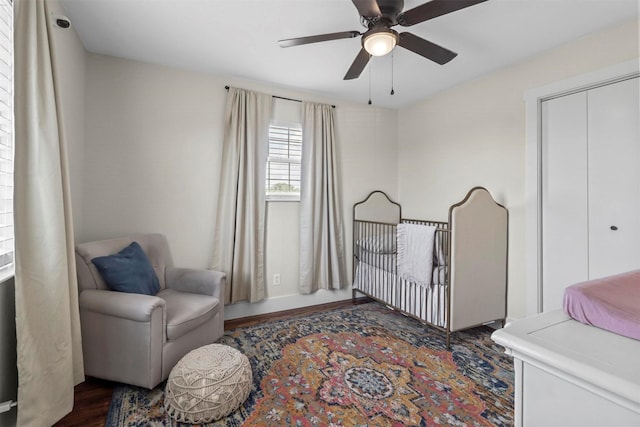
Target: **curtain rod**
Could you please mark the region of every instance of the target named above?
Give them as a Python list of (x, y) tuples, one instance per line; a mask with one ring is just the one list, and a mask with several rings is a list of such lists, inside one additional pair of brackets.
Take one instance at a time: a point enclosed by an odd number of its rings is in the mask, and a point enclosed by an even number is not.
[[(301, 100), (284, 97), (279, 96), (275, 95), (272, 95), (273, 98), (276, 98), (290, 101), (297, 102), (304, 102)], [(225, 90), (229, 91), (229, 86), (225, 86)], [(331, 105), (332, 108), (336, 108), (335, 105)]]

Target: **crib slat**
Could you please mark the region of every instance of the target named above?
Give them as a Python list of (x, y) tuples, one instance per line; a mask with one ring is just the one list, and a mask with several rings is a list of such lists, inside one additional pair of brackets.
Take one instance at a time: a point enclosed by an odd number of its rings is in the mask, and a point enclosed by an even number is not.
[[(431, 225), (437, 227), (434, 246), (439, 244), (442, 248), (434, 247), (434, 261), (438, 259), (438, 251), (445, 253), (445, 266), (434, 263), (431, 283), (426, 287), (400, 278), (397, 273), (397, 253), (395, 249), (396, 224), (382, 222), (354, 220), (354, 287), (364, 294), (424, 323), (446, 332), (450, 329), (448, 325), (449, 297), (449, 230), (446, 222), (405, 219), (404, 223)], [(356, 281), (356, 275), (361, 281)], [(444, 280), (440, 281), (442, 275)]]

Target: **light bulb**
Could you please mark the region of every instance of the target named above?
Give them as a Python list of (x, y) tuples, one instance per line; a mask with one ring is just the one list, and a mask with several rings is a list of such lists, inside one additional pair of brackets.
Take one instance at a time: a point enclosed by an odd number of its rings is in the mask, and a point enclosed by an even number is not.
[(365, 50), (370, 54), (374, 56), (384, 56), (393, 50), (397, 42), (397, 33), (391, 29), (385, 28), (383, 30), (377, 31), (365, 36), (363, 43)]

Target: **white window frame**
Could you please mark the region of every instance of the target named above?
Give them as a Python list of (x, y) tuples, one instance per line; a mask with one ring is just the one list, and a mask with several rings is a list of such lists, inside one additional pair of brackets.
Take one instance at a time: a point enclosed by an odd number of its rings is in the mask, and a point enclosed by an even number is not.
[(15, 147), (14, 136), (14, 110), (13, 99), (14, 95), (13, 38), (13, 6), (11, 0), (0, 0), (0, 89), (1, 93), (0, 100), (0, 258), (9, 257), (10, 261), (6, 264), (0, 266), (0, 282), (14, 276), (15, 252), (14, 241), (13, 196), (14, 151)]
[[(266, 167), (266, 182), (265, 186), (266, 200), (270, 202), (276, 201), (293, 202), (300, 202), (300, 192), (269, 192), (268, 188), (269, 176), (269, 164), (272, 162), (295, 164), (301, 165), (301, 160), (295, 159), (288, 157), (276, 157), (268, 155)], [(284, 128), (299, 130), (302, 136), (302, 127), (300, 123), (291, 123), (275, 121), (272, 121), (270, 126)], [(268, 146), (267, 150), (269, 150)]]

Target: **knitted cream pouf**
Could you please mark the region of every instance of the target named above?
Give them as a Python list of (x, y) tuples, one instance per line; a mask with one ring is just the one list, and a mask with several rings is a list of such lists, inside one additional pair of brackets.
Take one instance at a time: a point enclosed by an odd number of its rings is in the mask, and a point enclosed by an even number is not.
[(211, 422), (226, 416), (239, 407), (248, 397), (252, 383), (252, 371), (247, 357), (237, 350), (225, 345), (211, 344), (191, 351), (180, 360), (171, 371), (166, 386), (164, 408), (177, 421), (195, 424)]

